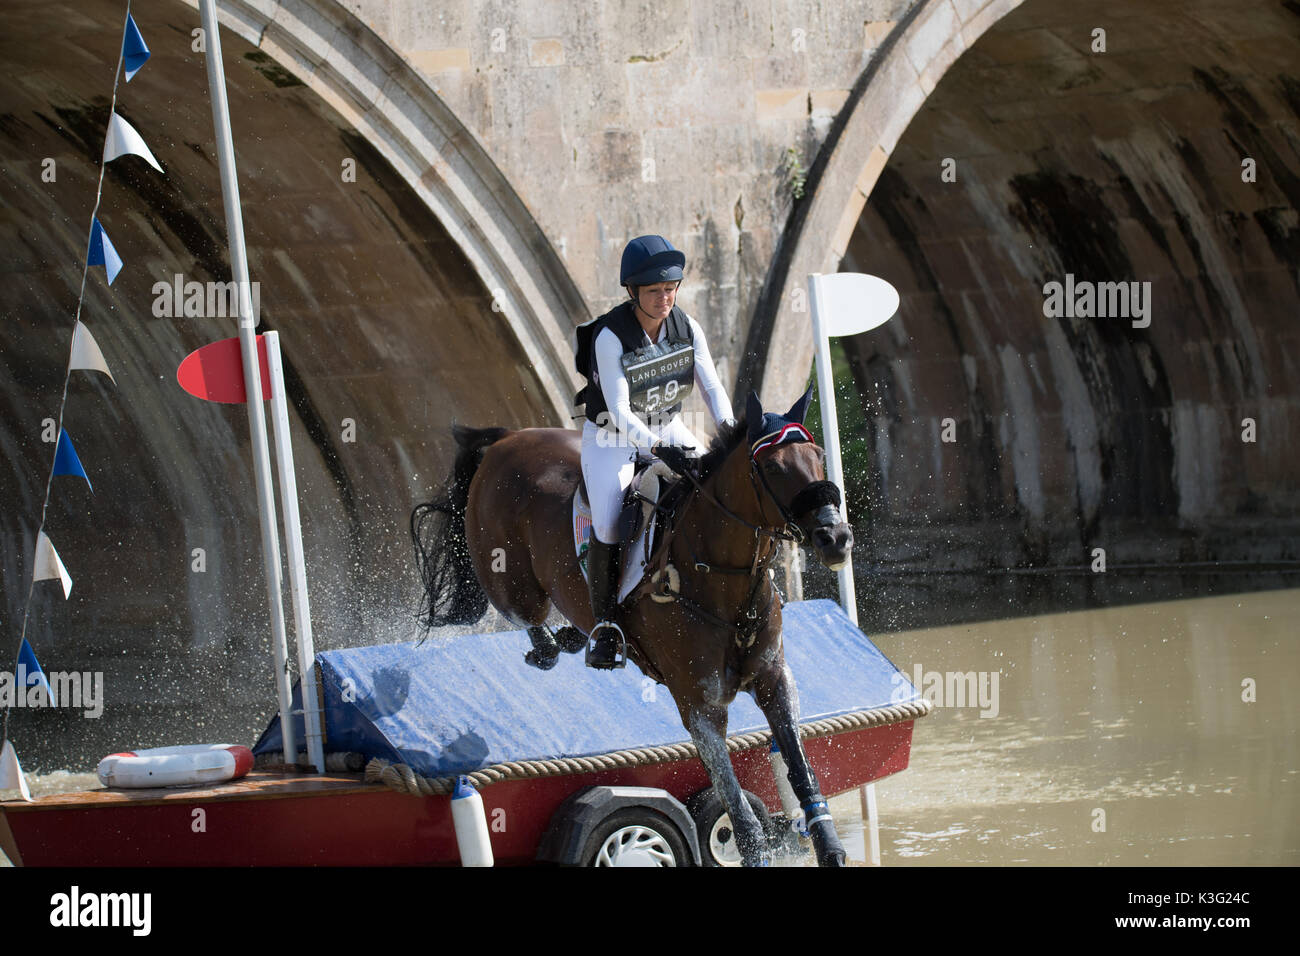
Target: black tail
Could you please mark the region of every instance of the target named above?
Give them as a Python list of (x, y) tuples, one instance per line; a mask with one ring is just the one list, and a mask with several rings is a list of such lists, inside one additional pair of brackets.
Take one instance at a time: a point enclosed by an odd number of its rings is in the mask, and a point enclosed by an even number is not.
[(477, 429), (453, 424), (453, 433), (458, 449), (451, 478), (441, 494), (431, 501), (417, 506), (411, 514), (411, 532), (417, 567), (424, 587), (418, 619), (423, 634), (437, 626), (471, 624), (478, 620), (487, 609), (487, 597), (476, 576), (466, 540), (465, 515), (470, 485), (480, 462), (482, 451), (508, 433), (504, 428)]

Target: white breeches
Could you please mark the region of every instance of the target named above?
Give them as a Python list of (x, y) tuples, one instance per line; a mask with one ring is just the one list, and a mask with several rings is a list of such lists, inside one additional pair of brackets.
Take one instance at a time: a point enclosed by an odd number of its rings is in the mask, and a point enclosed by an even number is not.
[[(583, 474), (592, 515), (593, 531), (598, 539), (607, 544), (616, 543), (617, 523), (625, 491), (631, 483), (638, 453), (645, 459), (652, 457), (648, 450), (639, 450), (624, 439), (588, 421), (583, 426), (581, 457)], [(651, 429), (659, 439), (673, 445), (693, 446), (699, 454), (706, 450), (678, 416), (660, 429)]]

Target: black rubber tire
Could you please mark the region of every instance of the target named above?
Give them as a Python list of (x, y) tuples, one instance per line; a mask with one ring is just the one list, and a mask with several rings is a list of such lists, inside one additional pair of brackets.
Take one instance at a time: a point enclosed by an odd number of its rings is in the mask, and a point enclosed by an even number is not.
[(646, 807), (632, 806), (621, 809), (609, 815), (596, 826), (584, 847), (581, 857), (583, 866), (597, 866), (599, 853), (607, 840), (620, 830), (629, 827), (640, 827), (656, 836), (658, 843), (673, 857), (673, 862), (659, 864), (665, 866), (692, 866), (693, 862), (686, 840), (677, 827), (665, 815)]
[[(724, 865), (716, 857), (711, 838), (714, 826), (727, 813), (720, 798), (712, 788), (707, 788), (690, 797), (685, 805), (695, 822), (702, 866), (715, 867)], [(753, 809), (759, 821), (768, 850), (773, 848), (779, 835), (766, 806), (758, 796), (746, 790), (741, 791)]]

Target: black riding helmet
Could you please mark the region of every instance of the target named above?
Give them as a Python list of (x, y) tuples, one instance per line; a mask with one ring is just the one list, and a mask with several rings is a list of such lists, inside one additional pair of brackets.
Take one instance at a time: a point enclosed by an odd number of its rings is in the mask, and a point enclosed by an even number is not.
[(620, 284), (626, 287), (637, 287), (663, 281), (681, 281), (684, 276), (685, 255), (662, 237), (657, 235), (647, 235), (635, 238), (628, 243), (622, 254), (620, 274)]

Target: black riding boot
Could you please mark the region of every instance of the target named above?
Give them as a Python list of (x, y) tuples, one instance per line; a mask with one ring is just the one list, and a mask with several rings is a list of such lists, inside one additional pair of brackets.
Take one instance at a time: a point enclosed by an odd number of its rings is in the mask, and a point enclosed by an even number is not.
[(613, 669), (625, 666), (626, 658), (622, 629), (614, 621), (619, 581), (621, 547), (600, 542), (592, 529), (587, 556), (587, 565), (592, 607), (596, 623), (591, 632), (585, 658), (588, 666), (599, 669)]

